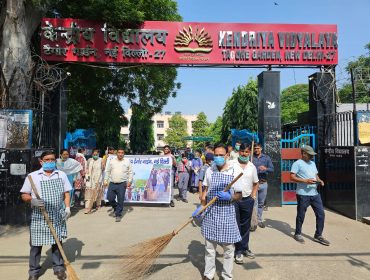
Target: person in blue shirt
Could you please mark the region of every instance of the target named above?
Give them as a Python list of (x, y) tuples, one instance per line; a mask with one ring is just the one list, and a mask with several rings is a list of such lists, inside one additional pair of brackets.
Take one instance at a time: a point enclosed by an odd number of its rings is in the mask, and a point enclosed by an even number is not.
[(297, 183), (296, 195), (297, 199), (297, 205), (296, 228), (294, 238), (297, 242), (303, 243), (305, 242), (301, 234), (303, 224), (307, 208), (311, 205), (316, 217), (316, 230), (314, 236), (314, 241), (324, 245), (329, 246), (331, 243), (322, 236), (324, 227), (325, 215), (323, 205), (320, 194), (316, 191), (318, 185), (324, 186), (324, 182), (319, 177), (315, 162), (311, 160), (316, 154), (311, 146), (305, 144), (301, 149), (302, 158), (294, 162), (291, 169), (290, 177), (292, 181)]
[(262, 152), (262, 146), (259, 142), (254, 145), (254, 151), (253, 164), (256, 166), (258, 175), (259, 182), (259, 186), (256, 203), (258, 208), (257, 209), (257, 214), (258, 226), (265, 229), (265, 223), (264, 225), (262, 216), (266, 198), (267, 194), (268, 185), (267, 180), (267, 174), (274, 172), (274, 167), (270, 157)]

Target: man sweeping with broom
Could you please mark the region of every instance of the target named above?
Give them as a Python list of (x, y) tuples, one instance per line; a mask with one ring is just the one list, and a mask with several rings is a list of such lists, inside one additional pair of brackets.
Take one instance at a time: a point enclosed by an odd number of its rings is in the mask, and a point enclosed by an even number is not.
[[(222, 275), (222, 279), (227, 280), (232, 279), (233, 262), (235, 246), (233, 245), (241, 240), (240, 234), (236, 219), (235, 210), (233, 202), (241, 199), (242, 195), (242, 189), (240, 184), (235, 183), (232, 188), (233, 191), (224, 191), (225, 187), (238, 175), (232, 166), (228, 165), (226, 161), (227, 148), (223, 145), (217, 145), (214, 150), (214, 165), (207, 169), (203, 184), (206, 188), (203, 194), (202, 201), (209, 201), (216, 197), (218, 198), (212, 206), (206, 209), (202, 223), (201, 231), (205, 239), (205, 263), (204, 280), (213, 279), (216, 268), (215, 264), (216, 250), (217, 245), (223, 246), (224, 252), (224, 257)], [(197, 216), (202, 207), (201, 205), (192, 215)]]
[(29, 271), (29, 280), (37, 280), (41, 269), (40, 262), (42, 246), (52, 244), (53, 271), (57, 278), (61, 280), (67, 278), (65, 270), (64, 263), (61, 252), (56, 243), (56, 241), (52, 234), (50, 227), (45, 218), (45, 211), (55, 231), (59, 241), (67, 237), (66, 221), (70, 214), (70, 196), (69, 192), (72, 188), (65, 173), (56, 169), (56, 163), (55, 152), (47, 151), (40, 156), (41, 169), (31, 173), (27, 177), (21, 190), (23, 201), (32, 205), (32, 215), (30, 229), (30, 242)]

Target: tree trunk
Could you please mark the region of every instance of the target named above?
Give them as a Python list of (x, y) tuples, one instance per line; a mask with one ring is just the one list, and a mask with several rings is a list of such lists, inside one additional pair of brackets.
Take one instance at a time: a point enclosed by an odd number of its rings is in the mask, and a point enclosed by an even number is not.
[(31, 104), (29, 89), (31, 76), (31, 72), (33, 65), (32, 61), (30, 44), (32, 36), (40, 22), (42, 17), (42, 10), (34, 6), (31, 0), (7, 0), (2, 2), (0, 14), (0, 60), (2, 73), (0, 73), (0, 108), (6, 108), (21, 109), (30, 108)]

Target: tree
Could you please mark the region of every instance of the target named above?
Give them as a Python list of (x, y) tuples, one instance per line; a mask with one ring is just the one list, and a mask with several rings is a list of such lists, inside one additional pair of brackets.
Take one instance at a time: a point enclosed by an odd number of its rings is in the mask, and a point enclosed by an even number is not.
[(309, 101), (308, 84), (298, 84), (289, 87), (283, 90), (281, 96), (281, 120), (282, 124), (292, 123), (293, 122), (297, 122), (299, 113), (305, 112), (309, 110)]
[[(207, 117), (204, 112), (200, 112), (197, 116), (197, 119), (193, 122), (192, 126), (193, 130), (193, 136), (204, 136), (202, 137), (208, 136), (209, 128), (209, 124), (207, 120)], [(198, 149), (204, 146), (204, 142), (195, 142), (194, 140), (193, 144), (193, 148)]]
[(208, 136), (213, 138), (213, 142), (216, 143), (217, 143), (221, 142), (222, 126), (222, 118), (219, 116), (218, 116), (215, 122), (210, 124), (210, 125), (208, 128), (207, 136), (208, 134)]
[[(0, 57), (1, 67), (7, 80), (0, 83), (0, 93), (1, 101), (8, 100), (7, 106), (14, 108), (28, 108), (32, 102), (29, 91), (33, 68), (35, 64), (31, 58), (31, 37), (36, 34), (33, 49), (38, 50), (37, 29), (43, 16), (55, 17), (57, 11), (64, 18), (78, 18), (103, 21), (114, 27), (130, 26), (137, 27), (145, 20), (159, 20), (180, 21), (181, 18), (177, 10), (177, 3), (172, 0), (154, 0), (150, 1), (116, 0), (112, 1), (82, 0), (70, 1), (33, 0), (15, 1), (7, 0), (0, 3)], [(176, 67), (143, 67), (120, 69), (113, 65), (109, 65), (105, 69), (95, 68), (74, 64), (70, 64), (66, 70), (72, 74), (68, 84), (70, 88), (68, 107), (68, 115), (73, 117), (68, 120), (68, 128), (73, 129), (77, 127), (95, 127), (99, 140), (116, 146), (119, 142), (119, 126), (124, 125), (124, 121), (120, 116), (124, 113), (118, 101), (124, 97), (130, 104), (139, 104), (152, 114), (161, 111), (169, 96), (174, 97), (180, 85), (175, 82), (177, 74)], [(89, 123), (88, 119), (101, 118), (105, 121), (98, 121)], [(8, 92), (5, 85), (12, 82)], [(91, 77), (83, 77), (78, 73), (84, 73)], [(98, 78), (104, 76), (104, 80)], [(99, 95), (96, 99), (93, 95)]]
[[(365, 103), (370, 102), (370, 89), (368, 85), (370, 81), (370, 43), (365, 46), (365, 48), (367, 51), (367, 55), (362, 55), (358, 57), (355, 61), (349, 62), (346, 68), (346, 72), (347, 71), (349, 75), (352, 68), (353, 69), (354, 77), (354, 83), (356, 95), (356, 102), (361, 103)], [(352, 84), (350, 79), (347, 84), (346, 82), (338, 91), (339, 101), (343, 103), (353, 103)]]
[(139, 105), (134, 105), (132, 108), (132, 115), (130, 123), (130, 132), (129, 136), (130, 142), (130, 146), (132, 153), (137, 154), (141, 154), (152, 150), (155, 141), (154, 139), (154, 135), (153, 122), (147, 111)]
[(174, 114), (169, 120), (169, 127), (166, 131), (167, 135), (164, 140), (166, 143), (172, 147), (180, 148), (185, 147), (187, 142), (186, 140), (182, 140), (182, 138), (188, 136), (187, 129), (187, 123), (185, 119), (179, 114)]
[(227, 100), (224, 110), (222, 118), (222, 127), (221, 140), (226, 143), (230, 141), (230, 129), (248, 129), (252, 131), (256, 131), (258, 122), (257, 120), (258, 112), (258, 108), (257, 97), (258, 93), (257, 84), (257, 80), (249, 79), (248, 83), (243, 86), (239, 86), (233, 90), (232, 96)]

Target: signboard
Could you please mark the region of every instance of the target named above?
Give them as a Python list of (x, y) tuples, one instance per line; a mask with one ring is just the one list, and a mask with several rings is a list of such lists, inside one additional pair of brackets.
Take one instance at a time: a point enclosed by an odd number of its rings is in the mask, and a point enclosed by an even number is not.
[(370, 112), (366, 111), (359, 111), (358, 113), (357, 111), (358, 129), (358, 136), (360, 145), (363, 145), (370, 144)]
[(146, 64), (197, 65), (222, 65), (237, 66), (246, 65), (309, 66), (334, 65), (338, 64), (338, 38), (336, 25), (304, 24), (261, 24), (239, 23), (210, 23), (186, 22), (146, 21), (140, 27), (134, 28), (118, 29), (101, 22), (74, 19), (44, 18), (41, 24), (41, 54), (43, 59), (50, 61), (67, 61), (72, 62)]
[(4, 110), (0, 110), (0, 148), (13, 149), (30, 149), (32, 145), (32, 110), (10, 110), (6, 109)]
[(128, 155), (124, 157), (129, 159), (133, 168), (133, 182), (130, 188), (127, 188), (125, 195), (125, 202), (140, 203), (170, 203), (171, 198), (172, 174), (172, 160), (170, 157), (141, 155)]

